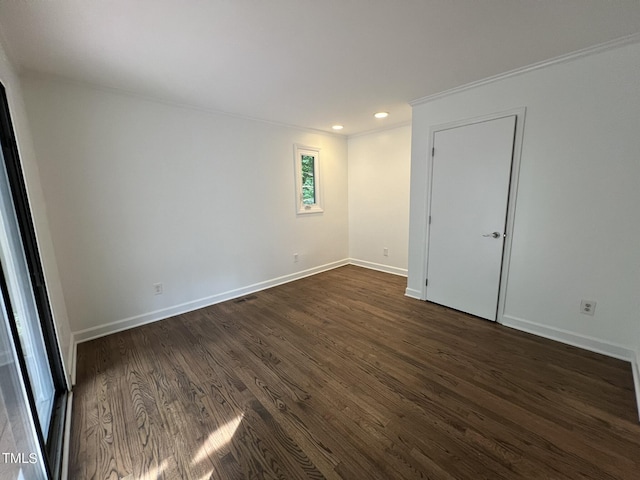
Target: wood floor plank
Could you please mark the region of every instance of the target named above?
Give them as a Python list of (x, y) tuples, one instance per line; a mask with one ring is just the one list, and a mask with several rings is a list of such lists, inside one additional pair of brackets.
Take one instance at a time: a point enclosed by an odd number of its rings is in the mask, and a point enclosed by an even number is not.
[(417, 479), (566, 480), (571, 479), (638, 480), (640, 470), (640, 427), (638, 423), (630, 364), (530, 335), (439, 306), (404, 297), (406, 279), (349, 265), (258, 293), (78, 345), (69, 475), (73, 480), (220, 479)]

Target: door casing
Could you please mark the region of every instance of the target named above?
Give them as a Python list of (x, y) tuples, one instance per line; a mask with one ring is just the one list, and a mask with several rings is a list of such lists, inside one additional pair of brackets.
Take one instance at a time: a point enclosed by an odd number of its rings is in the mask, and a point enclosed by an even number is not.
[[(432, 190), (433, 170), (433, 151), (436, 132), (516, 115), (516, 121), (513, 150), (513, 154), (505, 231), (506, 235), (502, 257), (502, 265), (498, 298), (498, 306), (496, 318), (496, 323), (503, 323), (503, 319), (512, 247), (513, 231), (515, 219), (520, 167), (526, 112), (526, 107), (519, 107), (514, 109), (432, 126), (429, 131), (429, 139), (427, 164), (426, 193), (425, 199), (427, 215), (431, 215), (431, 207), (430, 202)], [(426, 301), (427, 291), (426, 281), (428, 268), (430, 223), (426, 221), (425, 239), (427, 240), (425, 246), (425, 260), (422, 273), (421, 299)]]

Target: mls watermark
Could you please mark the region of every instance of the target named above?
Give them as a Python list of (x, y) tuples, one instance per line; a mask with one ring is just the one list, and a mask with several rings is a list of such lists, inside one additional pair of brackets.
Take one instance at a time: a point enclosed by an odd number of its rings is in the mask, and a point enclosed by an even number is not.
[(36, 464), (38, 461), (38, 455), (35, 453), (26, 453), (20, 452), (16, 453), (10, 452), (0, 452), (0, 457), (5, 464)]

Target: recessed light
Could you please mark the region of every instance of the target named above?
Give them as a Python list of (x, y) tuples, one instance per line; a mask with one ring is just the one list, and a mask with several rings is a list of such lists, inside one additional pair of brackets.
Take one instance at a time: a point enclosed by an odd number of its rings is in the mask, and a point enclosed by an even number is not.
[(333, 125), (332, 128), (334, 130), (342, 130), (344, 128), (343, 125)]
[(378, 112), (374, 114), (374, 117), (380, 119), (388, 117), (389, 113), (387, 112)]

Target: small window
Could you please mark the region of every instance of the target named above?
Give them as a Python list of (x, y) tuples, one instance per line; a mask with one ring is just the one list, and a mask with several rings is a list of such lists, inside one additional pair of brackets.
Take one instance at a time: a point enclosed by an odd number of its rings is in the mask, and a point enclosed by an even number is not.
[(321, 202), (319, 156), (319, 149), (311, 147), (307, 147), (296, 144), (294, 149), (295, 155), (296, 193), (297, 214), (324, 212), (323, 211)]

